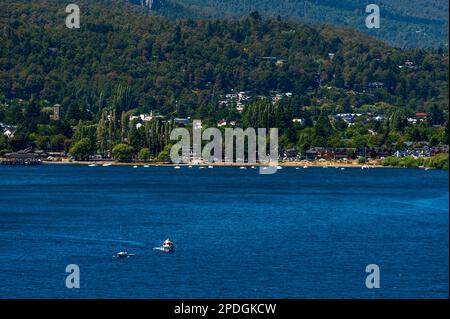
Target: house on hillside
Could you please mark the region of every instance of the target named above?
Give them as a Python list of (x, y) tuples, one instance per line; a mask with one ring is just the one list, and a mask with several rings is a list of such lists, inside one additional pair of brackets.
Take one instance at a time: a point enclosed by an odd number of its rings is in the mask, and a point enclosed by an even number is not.
[(185, 126), (190, 124), (191, 123), (190, 118), (174, 118), (174, 122), (179, 125)]
[(317, 150), (314, 148), (312, 148), (308, 150), (305, 153), (305, 159), (311, 161), (313, 161), (317, 159)]
[(292, 121), (294, 123), (296, 123), (300, 125), (304, 125), (306, 121), (305, 120), (304, 118), (293, 118)]
[(334, 151), (334, 159), (337, 160), (348, 160), (355, 159), (357, 153), (355, 148), (336, 148)]
[(382, 82), (371, 82), (368, 84), (368, 88), (374, 89), (375, 88), (382, 88), (384, 87), (384, 83)]
[(10, 125), (6, 125), (2, 123), (0, 123), (0, 133), (4, 135), (9, 138), (13, 138), (15, 134), (17, 131), (17, 127), (15, 126)]
[(159, 119), (163, 119), (165, 117), (161, 115), (155, 115), (154, 116), (153, 111), (151, 111), (150, 114), (145, 113), (137, 115), (131, 115), (129, 119), (130, 122), (134, 120), (139, 120), (143, 122), (149, 122), (153, 120)]
[(427, 120), (429, 116), (429, 114), (424, 112), (416, 112), (415, 115), (415, 119), (416, 117), (417, 121), (421, 121), (420, 122)]
[(437, 155), (438, 154), (445, 153), (449, 153), (449, 145), (446, 145), (440, 144), (436, 146), (430, 148), (430, 155), (433, 156)]
[(374, 147), (376, 148), (371, 148), (366, 150), (367, 157), (371, 159), (384, 158), (394, 155), (394, 150), (389, 148), (383, 147)]
[(220, 119), (222, 120), (218, 121), (217, 126), (219, 127), (223, 127), (227, 125), (227, 123), (225, 119)]
[(60, 111), (61, 105), (59, 104), (54, 104), (54, 106), (52, 108), (52, 114), (50, 114), (50, 119), (54, 121), (59, 121), (60, 119)]
[(329, 160), (334, 159), (334, 153), (333, 149), (329, 148), (321, 147), (314, 147), (305, 152), (306, 159), (309, 160), (317, 160), (322, 159)]

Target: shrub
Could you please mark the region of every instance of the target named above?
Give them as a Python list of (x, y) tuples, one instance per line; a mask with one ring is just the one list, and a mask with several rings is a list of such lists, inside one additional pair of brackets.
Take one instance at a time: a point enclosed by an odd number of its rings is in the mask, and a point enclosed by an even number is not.
[(112, 155), (115, 160), (120, 162), (129, 161), (131, 160), (134, 154), (134, 149), (130, 146), (126, 144), (118, 144), (113, 147), (112, 151)]
[(382, 165), (385, 166), (399, 167), (401, 159), (397, 157), (388, 157), (383, 160)]
[(171, 144), (170, 144), (166, 146), (163, 151), (161, 151), (158, 155), (158, 161), (161, 162), (170, 162), (170, 150), (172, 146)]
[(411, 156), (407, 156), (407, 157), (402, 158), (400, 162), (400, 166), (402, 167), (411, 168), (416, 168), (420, 165), (418, 165), (418, 160)]
[(93, 154), (95, 151), (95, 147), (91, 141), (91, 140), (87, 138), (83, 138), (77, 142), (71, 147), (69, 151), (69, 155), (73, 156), (76, 160), (85, 160), (89, 159), (89, 156)]
[(366, 158), (364, 157), (359, 157), (357, 161), (359, 163), (357, 164), (362, 164), (366, 163)]
[(425, 161), (424, 165), (428, 167), (448, 170), (449, 168), (449, 154), (447, 153), (442, 153), (430, 158)]
[(138, 155), (138, 159), (144, 161), (148, 161), (150, 157), (150, 150), (147, 148), (143, 148), (139, 151)]

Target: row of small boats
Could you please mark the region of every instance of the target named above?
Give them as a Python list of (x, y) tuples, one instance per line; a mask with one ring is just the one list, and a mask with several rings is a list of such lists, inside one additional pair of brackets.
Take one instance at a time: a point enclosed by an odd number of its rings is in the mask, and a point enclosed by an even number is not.
[[(211, 165), (208, 166), (198, 166), (199, 169), (204, 169), (206, 168), (211, 169), (215, 167)], [(360, 167), (362, 170), (371, 168), (367, 165), (364, 165)], [(109, 163), (105, 163), (100, 166), (107, 167), (113, 165)], [(248, 168), (247, 166), (240, 166), (239, 169), (244, 170)], [(95, 167), (99, 165), (95, 164), (90, 164), (87, 166), (91, 167)], [(277, 165), (276, 169), (279, 170), (283, 169), (283, 167)], [(177, 165), (178, 166), (174, 166), (174, 169), (181, 169), (181, 166)], [(148, 165), (144, 165), (141, 167), (147, 168), (151, 167)], [(334, 167), (342, 170), (346, 169), (343, 167)], [(306, 169), (310, 167), (305, 165), (304, 167), (303, 165), (303, 169)], [(252, 169), (256, 169), (255, 165), (250, 167)], [(134, 164), (133, 168), (138, 168), (138, 166)], [(262, 168), (264, 169), (262, 170), (270, 168), (266, 166)], [(190, 165), (189, 164), (188, 168), (192, 168), (194, 166)], [(300, 169), (300, 167), (295, 167), (296, 170)], [(328, 168), (328, 166), (323, 166), (323, 168)]]

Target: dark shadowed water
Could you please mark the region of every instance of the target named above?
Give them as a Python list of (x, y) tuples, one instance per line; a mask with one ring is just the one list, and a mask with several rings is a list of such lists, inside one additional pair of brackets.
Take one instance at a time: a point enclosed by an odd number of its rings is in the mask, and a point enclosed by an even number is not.
[[(157, 167), (95, 167), (60, 165), (44, 165), (36, 167), (0, 167), (0, 298), (30, 297), (35, 298), (360, 298), (448, 298), (448, 251), (449, 211), (448, 172), (401, 169), (356, 169), (314, 168), (304, 169), (286, 168), (273, 175), (259, 175), (257, 170), (241, 170), (233, 167), (212, 169)], [(381, 272), (381, 288), (369, 290), (365, 285), (367, 264), (378, 264)], [(67, 264), (76, 264), (80, 267), (81, 289), (66, 289)], [(152, 250), (168, 237), (173, 238), (177, 249), (172, 255)], [(121, 247), (137, 256), (123, 260), (112, 257)], [(120, 226), (122, 224), (122, 243), (120, 244)]]

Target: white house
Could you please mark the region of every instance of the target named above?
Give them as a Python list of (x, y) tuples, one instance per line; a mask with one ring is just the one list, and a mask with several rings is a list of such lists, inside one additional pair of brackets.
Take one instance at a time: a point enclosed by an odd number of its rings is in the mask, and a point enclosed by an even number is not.
[(304, 125), (305, 121), (305, 119), (301, 118), (296, 118), (292, 119), (293, 124), (294, 123), (297, 123), (301, 125)]
[(218, 128), (219, 127), (222, 127), (227, 125), (227, 124), (226, 120), (222, 119), (217, 123)]
[(1, 133), (9, 138), (13, 138), (17, 130), (17, 127), (9, 125), (5, 125), (2, 123), (0, 123), (0, 131)]

